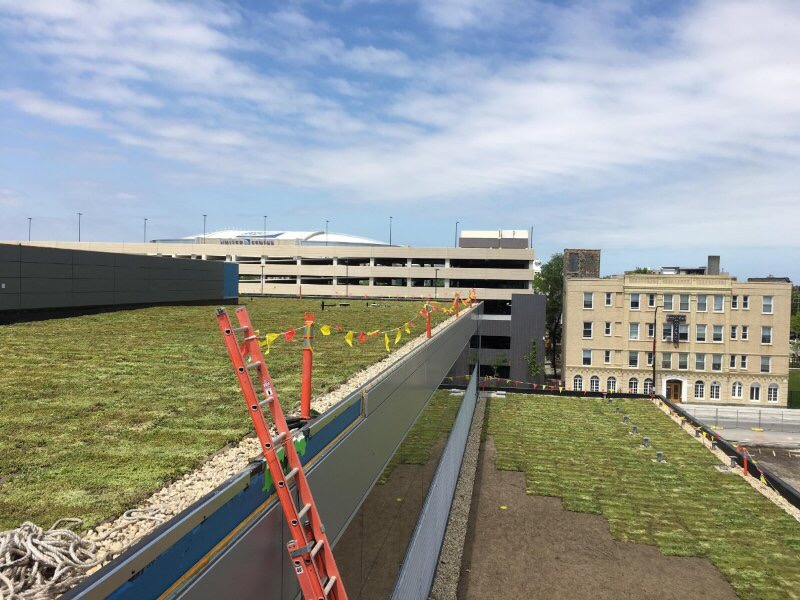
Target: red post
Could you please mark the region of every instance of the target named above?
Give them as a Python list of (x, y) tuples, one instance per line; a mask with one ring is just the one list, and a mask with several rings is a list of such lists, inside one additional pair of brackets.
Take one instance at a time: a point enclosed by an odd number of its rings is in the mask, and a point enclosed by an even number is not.
[(427, 338), (431, 338), (431, 311), (426, 308), (425, 310), (426, 324), (426, 330)]
[(301, 399), (301, 419), (310, 419), (310, 410), (312, 386), (313, 351), (312, 346), (314, 335), (314, 328), (315, 316), (313, 312), (306, 312), (305, 317), (305, 327), (303, 345), (302, 368)]
[(748, 456), (748, 452), (746, 447), (743, 447), (743, 467), (745, 478), (748, 474), (748, 462), (747, 458)]
[(459, 311), (460, 297), (458, 293), (456, 293), (454, 300), (456, 317), (459, 317)]

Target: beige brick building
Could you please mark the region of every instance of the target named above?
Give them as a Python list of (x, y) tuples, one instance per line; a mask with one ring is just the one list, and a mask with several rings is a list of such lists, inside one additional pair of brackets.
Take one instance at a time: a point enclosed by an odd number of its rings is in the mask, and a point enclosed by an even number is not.
[(628, 274), (607, 278), (566, 278), (564, 292), (562, 362), (565, 384), (568, 389), (649, 393), (655, 383), (655, 391), (670, 399), (683, 402), (783, 406), (787, 404), (789, 364), (789, 332), (791, 284), (779, 279), (738, 281), (729, 275), (679, 274)]

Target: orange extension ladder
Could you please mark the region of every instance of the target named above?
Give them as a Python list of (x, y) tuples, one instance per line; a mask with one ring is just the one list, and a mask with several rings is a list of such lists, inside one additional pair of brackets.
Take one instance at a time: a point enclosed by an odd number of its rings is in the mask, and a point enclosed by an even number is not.
[[(305, 600), (346, 600), (347, 596), (307, 480), (272, 381), (259, 346), (258, 336), (252, 325), (245, 306), (235, 310), (239, 326), (234, 328), (225, 308), (217, 309), (217, 319), (258, 437), (293, 539), (286, 545)], [(273, 423), (278, 433), (272, 437), (263, 409), (266, 405), (269, 409)], [(283, 446), (288, 464), (285, 473), (277, 452)], [(296, 484), (300, 509), (295, 503), (289, 488), (292, 483)], [(258, 376), (260, 393), (256, 391), (251, 375), (254, 370)]]

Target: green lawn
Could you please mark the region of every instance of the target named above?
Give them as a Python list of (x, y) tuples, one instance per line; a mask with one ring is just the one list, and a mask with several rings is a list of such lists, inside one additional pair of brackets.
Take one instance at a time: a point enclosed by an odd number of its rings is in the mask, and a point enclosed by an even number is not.
[[(648, 401), (615, 400), (611, 407), (599, 399), (514, 395), (489, 400), (487, 411), (488, 435), (492, 435), (497, 449), (497, 468), (525, 471), (528, 494), (561, 497), (567, 510), (599, 514), (607, 519), (612, 535), (619, 540), (655, 545), (667, 555), (708, 557), (732, 584), (741, 598), (755, 600), (800, 598), (800, 524), (762, 496), (739, 477), (717, 471), (718, 460)], [(652, 448), (642, 449), (642, 435), (630, 435), (630, 427), (622, 424), (623, 413), (651, 440)], [(661, 465), (653, 461), (655, 450), (664, 450), (667, 462)], [(703, 596), (700, 590), (686, 590), (689, 596)], [(614, 412), (614, 406), (621, 406), (621, 413)]]
[[(3, 326), (0, 332), (0, 529), (15, 527), (27, 519), (47, 527), (59, 517), (82, 517), (88, 526), (123, 512), (169, 481), (193, 469), (211, 453), (243, 437), (252, 429), (217, 325), (213, 305), (150, 308)], [(368, 331), (398, 325), (416, 316), (420, 302), (382, 302), (380, 307), (367, 307), (365, 301), (352, 301), (352, 307), (320, 310), (320, 300), (261, 298), (246, 301), (254, 324), (263, 334), (302, 325), (305, 310), (317, 311), (318, 323)], [(382, 335), (349, 349), (340, 335), (322, 336), (318, 331), (315, 343), (314, 396), (331, 389), (360, 369), (386, 356)], [(299, 399), (302, 334), (298, 332), (295, 342), (276, 341), (266, 359), (284, 407), (292, 407)], [(414, 335), (424, 331), (424, 320), (418, 318)], [(437, 311), (435, 323), (446, 317)]]

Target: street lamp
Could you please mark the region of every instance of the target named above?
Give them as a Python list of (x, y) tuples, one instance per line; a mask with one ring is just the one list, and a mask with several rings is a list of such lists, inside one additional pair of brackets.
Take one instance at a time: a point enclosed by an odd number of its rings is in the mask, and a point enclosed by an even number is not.
[(434, 299), (438, 298), (437, 297), (438, 287), (438, 268), (435, 268), (434, 290)]
[(267, 215), (264, 215), (263, 218), (263, 241), (265, 244), (266, 240), (266, 229)]
[(655, 397), (656, 387), (656, 364), (657, 360), (656, 355), (657, 327), (657, 312), (660, 307), (656, 305), (654, 310), (653, 329), (653, 348), (652, 352), (653, 356), (652, 369), (652, 377), (653, 381), (652, 385), (651, 396)]
[(328, 246), (328, 228), (329, 220), (326, 220), (325, 223), (326, 223), (325, 228), (325, 246)]
[(391, 215), (389, 218), (389, 244), (391, 247), (392, 243), (392, 221), (393, 217)]
[(30, 243), (31, 239), (31, 228), (32, 218), (30, 217), (28, 217), (28, 240)]
[(454, 244), (454, 248), (457, 247), (458, 237), (458, 229), (460, 222), (456, 220), (455, 231)]
[(206, 242), (206, 224), (207, 214), (203, 214), (203, 218), (204, 222), (203, 227), (203, 244), (207, 243)]
[(148, 218), (144, 218), (143, 221), (144, 221), (143, 234), (143, 243), (146, 243), (147, 233), (147, 224)]
[(81, 239), (81, 218), (82, 214), (83, 213), (79, 212), (77, 213), (78, 217), (78, 240), (80, 243)]

